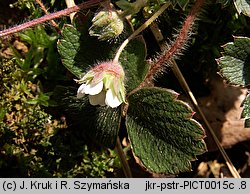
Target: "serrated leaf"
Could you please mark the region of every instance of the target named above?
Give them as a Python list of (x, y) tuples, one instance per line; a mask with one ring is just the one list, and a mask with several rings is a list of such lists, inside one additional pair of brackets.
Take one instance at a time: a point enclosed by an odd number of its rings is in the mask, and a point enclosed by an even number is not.
[(239, 14), (242, 13), (247, 16), (250, 17), (250, 0), (234, 0), (234, 4)]
[(76, 65), (75, 64), (77, 63), (77, 59), (78, 53), (80, 49), (80, 37), (81, 33), (77, 31), (77, 29), (71, 25), (65, 25), (62, 30), (62, 33), (63, 39), (59, 40), (58, 45), (58, 50), (60, 54), (62, 57), (62, 61), (65, 67), (73, 74), (79, 78), (84, 72), (88, 66), (86, 64)]
[(221, 69), (221, 72), (223, 76), (227, 79), (233, 84), (239, 85), (243, 85), (244, 86), (249, 84), (250, 82), (250, 38), (244, 37), (235, 37), (234, 42), (230, 42), (223, 46), (224, 50), (223, 56), (218, 59), (217, 61)]
[[(58, 50), (62, 58), (62, 61), (65, 67), (72, 73), (79, 78), (92, 66), (101, 61), (108, 61), (113, 59), (117, 50), (121, 43), (121, 41), (111, 44), (107, 42), (100, 41), (95, 37), (91, 37), (88, 33), (88, 29), (91, 25), (89, 17), (88, 22), (83, 23), (82, 26), (75, 27), (71, 25), (64, 25), (62, 32), (62, 38), (58, 42)], [(124, 67), (126, 76), (126, 89), (128, 92), (130, 91), (139, 85), (145, 76), (148, 70), (149, 66), (145, 61), (146, 53), (146, 47), (144, 42), (141, 37), (131, 41), (123, 51), (120, 57), (120, 64)]]
[(116, 140), (117, 138), (120, 125), (121, 112), (120, 108), (111, 108), (107, 106), (92, 106), (89, 102), (88, 96), (80, 99), (77, 99), (75, 94), (77, 89), (72, 87), (66, 87), (58, 86), (54, 92), (57, 97), (56, 101), (59, 103), (68, 114), (67, 117), (70, 121), (71, 125), (75, 128), (86, 137), (90, 138), (90, 139), (99, 144), (110, 148), (114, 148), (116, 144)]
[(191, 119), (193, 112), (189, 106), (182, 101), (176, 100), (177, 94), (170, 90), (153, 87), (154, 88), (144, 88), (131, 95), (128, 99), (129, 105), (127, 113), (126, 122), (128, 132), (134, 154), (139, 158), (144, 166), (151, 171), (158, 173), (166, 173), (177, 174), (177, 173), (190, 170), (191, 166), (190, 161), (194, 159), (196, 155), (203, 153), (207, 149), (203, 140), (205, 134), (201, 126), (195, 120)]

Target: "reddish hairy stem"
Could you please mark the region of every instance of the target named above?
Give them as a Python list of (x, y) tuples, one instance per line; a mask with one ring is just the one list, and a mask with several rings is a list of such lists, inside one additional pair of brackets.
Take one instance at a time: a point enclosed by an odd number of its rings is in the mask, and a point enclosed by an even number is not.
[(97, 5), (104, 0), (89, 0), (91, 1), (84, 2), (78, 5), (53, 13), (49, 14), (44, 16), (30, 21), (14, 27), (1, 31), (0, 32), (0, 37), (6, 36), (11, 34), (16, 33), (28, 28), (45, 22), (51, 20), (58, 18), (62, 16), (68, 15), (71, 13), (79, 11), (80, 9), (84, 9), (96, 6)]
[(177, 37), (169, 49), (162, 54), (159, 58), (156, 63), (152, 65), (144, 81), (141, 86), (141, 87), (147, 85), (151, 85), (153, 78), (156, 74), (164, 68), (164, 64), (168, 61), (171, 60), (186, 43), (188, 39), (190, 30), (194, 22), (195, 18), (200, 10), (201, 7), (205, 1), (206, 0), (197, 0), (193, 6), (182, 27)]

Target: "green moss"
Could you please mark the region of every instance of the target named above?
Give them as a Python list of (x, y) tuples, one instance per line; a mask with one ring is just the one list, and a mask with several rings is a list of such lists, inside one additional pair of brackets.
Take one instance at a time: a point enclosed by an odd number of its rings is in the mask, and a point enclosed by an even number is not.
[(2, 81), (0, 83), (0, 177), (105, 177), (110, 172), (114, 175), (115, 169), (119, 166), (119, 162), (115, 153), (109, 150), (99, 150), (91, 151), (83, 140), (75, 139), (74, 135), (70, 133), (65, 120), (60, 120), (52, 119), (51, 115), (46, 113), (39, 101), (32, 103), (38, 98), (39, 94), (38, 86), (30, 81), (25, 80), (26, 73), (19, 68), (12, 60), (0, 61), (0, 76)]

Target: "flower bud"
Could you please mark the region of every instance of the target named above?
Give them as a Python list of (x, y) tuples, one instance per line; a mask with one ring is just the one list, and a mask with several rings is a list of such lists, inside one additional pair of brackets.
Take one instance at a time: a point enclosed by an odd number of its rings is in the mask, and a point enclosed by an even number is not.
[(125, 95), (124, 76), (124, 72), (122, 67), (119, 63), (111, 62), (102, 62), (94, 67), (79, 80), (76, 81), (82, 85), (78, 89), (77, 94), (77, 98), (83, 97), (85, 94), (89, 94), (89, 101), (91, 105), (99, 105), (103, 106), (107, 105), (113, 108), (118, 107), (121, 103), (125, 102)]
[(103, 10), (96, 14), (96, 15), (92, 20), (92, 25), (89, 29), (89, 32), (90, 36), (97, 36), (99, 40), (109, 40), (117, 37), (123, 32), (124, 26), (122, 18), (121, 18), (115, 10), (109, 9), (111, 10)]

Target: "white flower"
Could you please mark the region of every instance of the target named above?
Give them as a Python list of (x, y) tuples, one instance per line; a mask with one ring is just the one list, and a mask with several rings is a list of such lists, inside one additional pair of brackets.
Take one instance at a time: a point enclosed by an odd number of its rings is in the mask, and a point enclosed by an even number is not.
[(105, 103), (109, 106), (113, 108), (118, 106), (123, 102), (121, 101), (120, 101), (118, 97), (113, 93), (111, 89), (108, 89), (106, 93)]
[(82, 85), (78, 89), (77, 94), (77, 98), (82, 98), (85, 94), (89, 95), (89, 101), (91, 105), (99, 105), (103, 106), (107, 105), (113, 108), (117, 107), (125, 101), (125, 97), (124, 76), (124, 72), (120, 64), (112, 62), (104, 62), (99, 64), (93, 68), (81, 79), (76, 81)]

